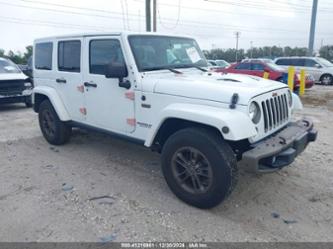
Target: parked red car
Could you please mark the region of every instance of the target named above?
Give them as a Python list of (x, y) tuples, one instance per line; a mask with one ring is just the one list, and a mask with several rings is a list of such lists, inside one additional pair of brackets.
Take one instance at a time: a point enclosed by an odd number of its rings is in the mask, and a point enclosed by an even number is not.
[[(288, 74), (287, 70), (272, 63), (261, 60), (246, 60), (241, 62), (233, 64), (226, 68), (219, 70), (219, 72), (228, 73), (245, 74), (258, 76), (263, 78), (265, 72), (269, 73), (269, 79), (282, 82), (287, 83)], [(307, 73), (306, 78), (306, 88), (310, 88), (314, 85), (314, 81), (315, 81), (313, 76)], [(295, 89), (299, 88), (300, 82), (300, 75), (295, 73), (294, 86)]]

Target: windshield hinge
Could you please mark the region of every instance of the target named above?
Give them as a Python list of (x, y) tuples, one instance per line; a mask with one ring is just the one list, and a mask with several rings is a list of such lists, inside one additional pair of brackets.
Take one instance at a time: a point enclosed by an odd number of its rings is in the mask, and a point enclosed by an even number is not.
[(239, 95), (236, 93), (234, 93), (231, 98), (231, 102), (229, 106), (230, 109), (235, 109), (236, 107), (236, 105), (239, 99)]

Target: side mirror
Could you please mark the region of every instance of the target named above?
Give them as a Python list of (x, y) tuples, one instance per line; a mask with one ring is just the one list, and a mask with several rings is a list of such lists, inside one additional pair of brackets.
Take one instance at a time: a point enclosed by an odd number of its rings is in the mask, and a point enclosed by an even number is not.
[(130, 89), (131, 87), (131, 83), (127, 80), (124, 81), (123, 79), (128, 76), (128, 73), (127, 68), (125, 64), (120, 64), (110, 63), (105, 66), (105, 77), (108, 78), (118, 78), (119, 80), (119, 87), (125, 88), (126, 89)]
[(118, 78), (121, 82), (126, 76), (127, 78), (128, 74), (127, 68), (125, 64), (120, 64), (110, 63), (105, 66), (105, 77), (108, 78)]
[(322, 66), (319, 64), (315, 64), (316, 69), (317, 68), (321, 68)]

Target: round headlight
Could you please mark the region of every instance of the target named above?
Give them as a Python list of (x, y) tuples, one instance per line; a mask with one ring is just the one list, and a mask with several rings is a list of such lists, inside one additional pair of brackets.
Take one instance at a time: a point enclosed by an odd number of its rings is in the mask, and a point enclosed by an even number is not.
[(288, 96), (288, 104), (290, 108), (292, 105), (292, 100), (293, 102), (292, 97), (292, 93), (289, 89), (287, 96)]
[(259, 123), (261, 116), (261, 111), (259, 106), (256, 102), (252, 102), (250, 105), (249, 110), (249, 115), (253, 123), (257, 124), (258, 123)]

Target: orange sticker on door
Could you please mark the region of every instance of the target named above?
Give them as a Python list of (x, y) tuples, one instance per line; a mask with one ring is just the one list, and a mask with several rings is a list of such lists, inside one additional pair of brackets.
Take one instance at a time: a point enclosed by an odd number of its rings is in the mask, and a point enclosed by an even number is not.
[(127, 119), (127, 124), (131, 126), (135, 126), (136, 124), (136, 119), (134, 118), (131, 118)]
[(84, 86), (82, 85), (78, 86), (77, 85), (77, 90), (82, 93), (84, 93)]
[(83, 107), (79, 109), (81, 114), (86, 115), (87, 113), (87, 112), (86, 108)]
[(127, 92), (125, 93), (125, 97), (128, 99), (133, 100), (135, 99), (135, 93), (132, 91)]

